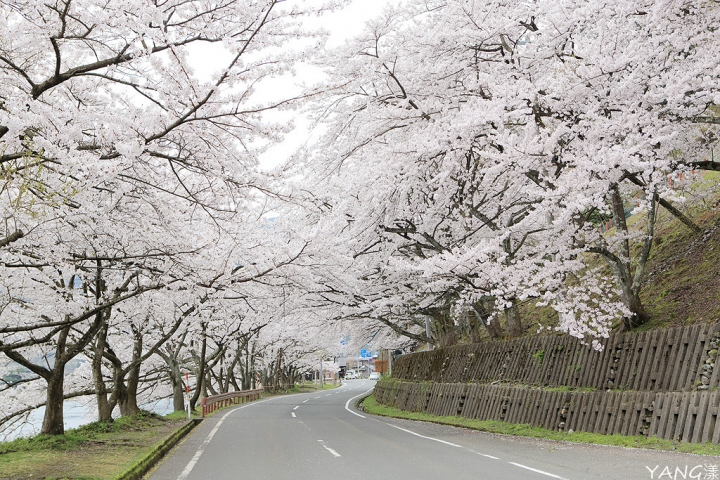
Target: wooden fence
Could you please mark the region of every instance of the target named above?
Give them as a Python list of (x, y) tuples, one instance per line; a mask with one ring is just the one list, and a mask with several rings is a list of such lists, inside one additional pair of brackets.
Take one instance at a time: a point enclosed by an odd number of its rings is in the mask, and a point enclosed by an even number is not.
[(603, 434), (642, 435), (687, 442), (707, 442), (720, 443), (720, 391), (670, 392), (639, 392), (617, 391), (579, 392), (556, 392), (533, 388), (509, 387), (461, 383), (424, 383), (401, 381), (390, 381), (377, 383), (374, 395), (380, 403), (405, 410), (423, 412), (444, 416), (458, 416), (482, 420), (498, 420), (520, 424), (527, 424), (552, 430), (566, 431), (570, 430)]
[(711, 391), (720, 385), (720, 365), (716, 365), (720, 340), (720, 324), (702, 324), (636, 333), (615, 334), (602, 341), (603, 351), (596, 351), (576, 338), (568, 336), (540, 336), (459, 346), (400, 356), (393, 365), (393, 377), (413, 381), (429, 381), (442, 383), (507, 381), (540, 386), (563, 386), (595, 388), (599, 390), (614, 389), (641, 391)]
[(213, 412), (218, 409), (230, 405), (244, 403), (259, 399), (263, 392), (263, 388), (260, 389), (230, 392), (226, 393), (202, 398), (201, 402), (202, 414), (203, 419), (208, 414)]

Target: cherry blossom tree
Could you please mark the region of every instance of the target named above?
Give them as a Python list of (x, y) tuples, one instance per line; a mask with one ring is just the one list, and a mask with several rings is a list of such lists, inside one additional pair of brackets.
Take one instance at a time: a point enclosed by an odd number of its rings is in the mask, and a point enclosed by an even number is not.
[[(716, 118), (712, 109), (718, 100), (715, 22), (719, 11), (715, 4), (681, 1), (598, 4), (571, 1), (518, 4), (503, 2), (410, 2), (370, 23), (365, 34), (324, 58), (333, 85), (317, 112), (327, 131), (318, 151), (296, 158), (297, 171), (310, 171), (308, 182), (337, 220), (337, 231), (364, 232), (364, 245), (354, 255), (385, 249), (401, 260), (376, 272), (409, 268), (428, 279), (427, 288), (408, 287), (415, 291), (456, 292), (477, 308), (482, 300), (505, 311), (511, 333), (522, 333), (515, 306), (518, 300), (539, 297), (562, 313), (559, 328), (579, 336), (588, 333), (606, 335), (608, 319), (623, 315), (627, 329), (645, 321), (639, 293), (651, 245), (656, 208), (665, 207), (693, 229), (698, 228), (667, 200), (667, 175), (678, 169), (712, 165), (698, 161), (712, 138)], [(616, 234), (602, 236), (590, 219), (598, 212), (618, 216), (630, 187), (645, 194), (646, 230), (634, 237), (640, 242), (639, 257), (632, 258), (628, 230), (620, 227)], [(600, 304), (564, 283), (567, 276), (585, 277), (597, 292), (608, 293), (607, 281), (587, 276), (584, 252), (597, 253), (609, 261), (621, 302), (604, 301)], [(584, 301), (596, 318), (576, 314)], [(397, 235), (392, 246), (385, 243), (389, 234)], [(388, 304), (403, 304), (397, 297)]]
[[(159, 336), (145, 353), (139, 343), (148, 310), (128, 317), (117, 306), (149, 291), (183, 282), (213, 288), (210, 284), (226, 274), (230, 282), (242, 230), (236, 226), (249, 218), (257, 218), (258, 196), (266, 182), (254, 171), (258, 152), (288, 129), (262, 120), (263, 111), (292, 105), (299, 99), (285, 96), (266, 101), (254, 95), (255, 87), (267, 78), (289, 71), (295, 59), (314, 46), (314, 36), (300, 25), (303, 15), (320, 12), (328, 6), (282, 5), (278, 1), (217, 3), (202, 1), (113, 5), (92, 1), (69, 0), (46, 4), (28, 0), (3, 5), (0, 17), (0, 161), (3, 181), (0, 200), (4, 221), (0, 241), (3, 254), (3, 278), (7, 287), (0, 351), (48, 381), (48, 396), (43, 433), (62, 433), (63, 366), (93, 344), (96, 363), (110, 362), (115, 378), (108, 404), (118, 401), (136, 384), (139, 365), (167, 336)], [(228, 54), (214, 72), (199, 72), (192, 61), (210, 44)], [(211, 242), (230, 249), (211, 253), (213, 276), (189, 275), (204, 258), (197, 252)], [(106, 393), (101, 364), (96, 369), (96, 394), (102, 403)], [(51, 349), (54, 355), (46, 367), (35, 364), (37, 355), (48, 360)], [(126, 332), (134, 341), (111, 339), (118, 332)], [(136, 351), (126, 360), (113, 347)], [(281, 48), (296, 39), (302, 40), (280, 54)], [(177, 306), (194, 301), (192, 296), (177, 300)], [(113, 408), (103, 408), (106, 417)]]

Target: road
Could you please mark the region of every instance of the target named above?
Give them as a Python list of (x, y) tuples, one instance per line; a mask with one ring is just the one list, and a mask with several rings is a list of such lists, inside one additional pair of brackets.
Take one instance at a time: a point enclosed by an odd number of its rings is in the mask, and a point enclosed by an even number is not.
[(222, 411), (202, 423), (147, 477), (151, 480), (238, 479), (437, 479), (630, 479), (683, 478), (706, 478), (720, 459), (674, 453), (565, 443), (496, 435), (453, 427), (373, 416), (353, 409), (354, 399), (371, 389), (375, 382), (364, 380), (351, 380), (338, 389), (301, 394), (274, 397)]

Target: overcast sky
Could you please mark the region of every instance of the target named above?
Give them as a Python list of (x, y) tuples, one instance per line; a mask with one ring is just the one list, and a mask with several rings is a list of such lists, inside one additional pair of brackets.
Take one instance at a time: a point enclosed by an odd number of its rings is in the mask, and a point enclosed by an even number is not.
[[(311, 27), (323, 27), (331, 33), (327, 43), (328, 48), (339, 47), (347, 39), (360, 34), (366, 21), (380, 14), (385, 5), (396, 2), (396, 0), (353, 0), (348, 6), (339, 11), (311, 20)], [(260, 159), (262, 169), (270, 169), (280, 164), (300, 146), (310, 138), (309, 122), (299, 115), (287, 112), (280, 112), (280, 117), (273, 115), (271, 119), (282, 118), (292, 119), (296, 128), (286, 138), (284, 142), (267, 151)], [(293, 91), (300, 92), (294, 85), (311, 84), (322, 79), (318, 70), (300, 65), (296, 70), (298, 75), (268, 82), (257, 89), (257, 98), (279, 98), (275, 92), (282, 92), (283, 96)], [(201, 80), (208, 80), (231, 60), (230, 54), (215, 44), (193, 49), (191, 55), (196, 66), (196, 73)]]
[[(340, 46), (348, 39), (361, 33), (367, 21), (381, 13), (385, 5), (396, 2), (385, 0), (353, 0), (351, 4), (340, 11), (318, 18), (318, 25), (330, 31), (331, 35), (327, 43), (328, 49)], [(288, 135), (283, 143), (267, 151), (261, 158), (261, 167), (268, 169), (275, 167), (281, 163), (299, 147), (309, 139), (312, 134), (308, 121), (297, 115), (293, 117), (296, 128)], [(288, 83), (310, 83), (320, 80), (319, 72), (300, 67), (296, 78), (286, 79)]]

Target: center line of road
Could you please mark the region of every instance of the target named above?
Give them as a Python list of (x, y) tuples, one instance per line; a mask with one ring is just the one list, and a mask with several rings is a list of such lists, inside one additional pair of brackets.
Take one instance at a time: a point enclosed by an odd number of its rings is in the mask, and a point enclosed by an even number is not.
[(499, 458), (494, 456), (485, 454), (478, 452), (475, 451), (468, 448), (469, 451), (476, 454), (489, 458), (499, 460)]
[(313, 398), (318, 399), (322, 397), (320, 396), (318, 396)]
[(403, 431), (419, 437), (435, 441), (455, 447), (459, 448), (463, 448), (462, 446), (449, 442), (435, 438), (422, 435), (412, 431), (400, 427), (389, 423), (385, 423), (388, 425), (392, 427)]
[(309, 399), (307, 399), (302, 402), (302, 403), (306, 403)]
[(291, 412), (292, 417), (295, 418), (296, 418), (296, 416), (295, 412)]
[(341, 455), (336, 451), (331, 448), (327, 447), (328, 446), (323, 445), (323, 447), (336, 457), (341, 457)]
[(338, 452), (331, 448), (330, 448), (324, 444), (323, 440), (318, 440), (326, 450), (327, 450), (333, 455), (336, 457), (341, 457), (341, 456)]
[(295, 410), (300, 407), (298, 406), (296, 406), (292, 409)]
[(520, 464), (513, 462), (507, 462), (518, 467), (522, 468), (538, 473), (551, 477), (556, 478), (562, 480), (568, 480), (563, 477), (547, 472), (537, 469)]

